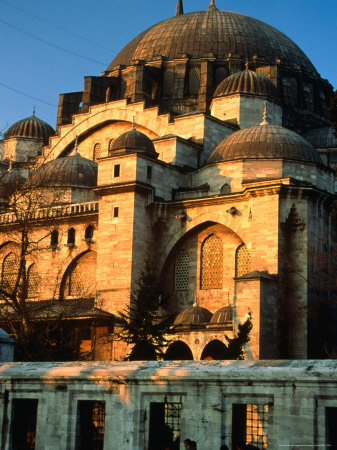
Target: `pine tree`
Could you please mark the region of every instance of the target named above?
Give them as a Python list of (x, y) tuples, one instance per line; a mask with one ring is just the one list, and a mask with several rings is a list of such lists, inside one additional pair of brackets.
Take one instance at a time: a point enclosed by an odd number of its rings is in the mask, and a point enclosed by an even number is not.
[(153, 265), (149, 258), (145, 258), (145, 268), (141, 271), (136, 290), (132, 293), (130, 304), (121, 312), (117, 315), (116, 328), (114, 335), (114, 339), (123, 341), (131, 346), (131, 351), (126, 358), (128, 360), (156, 360), (163, 356), (163, 349), (169, 342), (165, 335), (169, 332), (169, 328), (171, 321), (170, 317), (162, 318), (162, 300), (161, 293)]
[(246, 344), (248, 343), (250, 339), (249, 335), (252, 328), (253, 327), (251, 314), (249, 312), (249, 316), (246, 321), (242, 324), (238, 324), (238, 334), (233, 338), (229, 338), (225, 336), (228, 343), (227, 354), (228, 355), (227, 359), (240, 360), (244, 359), (245, 349)]

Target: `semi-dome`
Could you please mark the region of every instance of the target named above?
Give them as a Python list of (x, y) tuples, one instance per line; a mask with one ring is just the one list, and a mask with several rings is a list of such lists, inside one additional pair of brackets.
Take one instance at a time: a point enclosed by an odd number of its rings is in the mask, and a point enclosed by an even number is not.
[(317, 128), (309, 130), (302, 136), (307, 140), (316, 148), (322, 149), (329, 148), (337, 148), (337, 138), (334, 134), (335, 130), (331, 127), (328, 126), (324, 127)]
[(275, 64), (276, 60), (289, 67), (298, 66), (310, 72), (317, 72), (308, 58), (296, 44), (281, 32), (265, 23), (251, 17), (236, 13), (218, 10), (214, 7), (204, 11), (181, 14), (158, 23), (140, 34), (124, 47), (120, 53), (116, 56), (107, 69), (109, 71), (118, 65), (131, 65), (134, 60), (152, 61), (159, 57), (170, 60), (181, 58), (182, 54), (192, 58), (217, 58), (222, 59), (230, 54), (239, 55), (241, 61), (252, 60), (254, 56), (261, 57), (266, 63)]
[(81, 157), (77, 152), (76, 155), (57, 158), (44, 164), (35, 172), (33, 174), (28, 181), (30, 186), (42, 187), (81, 188), (93, 188), (97, 186), (97, 163), (91, 160)]
[(55, 135), (55, 130), (47, 123), (35, 116), (34, 112), (33, 115), (24, 119), (20, 120), (12, 125), (4, 134), (4, 138), (7, 139), (17, 137), (28, 138), (32, 138), (42, 140), (46, 144), (48, 144), (49, 137)]
[(178, 314), (173, 324), (173, 328), (179, 328), (202, 327), (206, 326), (212, 317), (212, 313), (208, 309), (201, 307), (195, 302), (192, 306), (184, 310)]
[(209, 322), (208, 327), (228, 326), (232, 326), (233, 318), (233, 309), (231, 305), (227, 305), (227, 306), (221, 308), (213, 314), (212, 318)]
[(296, 133), (283, 127), (266, 123), (260, 125), (254, 126), (243, 129), (232, 134), (220, 142), (208, 158), (207, 163), (208, 164), (239, 159), (286, 159), (320, 164), (324, 165), (316, 149), (305, 139)]
[(124, 150), (129, 153), (134, 152), (142, 152), (153, 153), (153, 155), (157, 155), (153, 144), (150, 138), (143, 133), (133, 128), (126, 132), (121, 135), (114, 141), (110, 150), (110, 154), (116, 152), (119, 150)]
[(247, 69), (236, 73), (224, 79), (215, 90), (214, 97), (226, 96), (236, 94), (249, 94), (256, 95), (278, 99), (279, 95), (277, 89), (270, 79), (259, 73)]

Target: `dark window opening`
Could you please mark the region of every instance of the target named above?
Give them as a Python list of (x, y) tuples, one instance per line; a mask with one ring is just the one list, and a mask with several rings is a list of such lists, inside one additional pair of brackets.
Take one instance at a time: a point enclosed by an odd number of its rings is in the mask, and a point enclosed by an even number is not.
[(94, 229), (93, 225), (90, 225), (86, 227), (85, 232), (85, 240), (87, 241), (91, 241), (93, 238)]
[(166, 402), (150, 402), (149, 441), (148, 450), (165, 450), (168, 448), (171, 450), (179, 450), (180, 446), (180, 429), (181, 403), (176, 402), (176, 403), (164, 401)]
[(261, 449), (267, 449), (268, 447), (267, 437), (268, 425), (268, 404), (233, 404), (232, 429), (232, 449), (236, 450), (238, 446), (243, 448), (246, 444), (251, 444)]
[(105, 401), (78, 401), (78, 417), (76, 439), (76, 450), (103, 450), (104, 442), (105, 409)]
[(119, 177), (120, 175), (120, 166), (121, 165), (117, 164), (115, 165), (114, 166), (114, 177)]
[(152, 166), (147, 166), (147, 179), (150, 180), (152, 179)]
[(114, 207), (113, 213), (113, 217), (116, 218), (119, 216), (119, 207)]
[(11, 435), (11, 450), (35, 450), (36, 432), (37, 411), (38, 405), (38, 400), (34, 399), (15, 399), (13, 402), (12, 416)]
[(327, 441), (326, 444), (326, 448), (335, 449), (337, 449), (337, 426), (336, 428), (337, 420), (337, 408), (335, 407), (329, 407), (327, 408), (326, 409), (326, 437)]
[(70, 228), (68, 231), (68, 235), (67, 244), (69, 246), (74, 246), (75, 244), (75, 230), (74, 228)]
[(55, 248), (56, 247), (58, 246), (59, 236), (58, 230), (53, 230), (51, 233), (51, 237), (50, 246)]

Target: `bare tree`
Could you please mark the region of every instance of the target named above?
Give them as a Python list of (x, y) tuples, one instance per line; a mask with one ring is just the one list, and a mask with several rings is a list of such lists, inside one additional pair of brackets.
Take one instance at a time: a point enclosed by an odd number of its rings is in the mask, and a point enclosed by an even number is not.
[[(0, 232), (4, 238), (5, 246), (0, 248), (3, 257), (0, 285), (0, 324), (17, 339), (17, 358), (23, 360), (53, 360), (80, 359), (84, 356), (80, 353), (78, 330), (68, 326), (65, 317), (67, 310), (55, 307), (55, 302), (64, 283), (64, 270), (74, 258), (70, 253), (58, 264), (57, 276), (49, 290), (53, 292), (46, 301), (33, 301), (40, 286), (49, 282), (43, 279), (36, 268), (45, 252), (57, 251), (60, 218), (63, 210), (66, 206), (65, 189), (49, 185), (45, 172), (42, 168), (30, 165), (30, 178), (23, 183), (21, 178), (9, 177), (5, 174), (0, 178), (6, 199), (0, 219)], [(95, 287), (83, 282), (81, 297), (87, 298), (95, 295)], [(9, 178), (12, 184), (8, 183)]]

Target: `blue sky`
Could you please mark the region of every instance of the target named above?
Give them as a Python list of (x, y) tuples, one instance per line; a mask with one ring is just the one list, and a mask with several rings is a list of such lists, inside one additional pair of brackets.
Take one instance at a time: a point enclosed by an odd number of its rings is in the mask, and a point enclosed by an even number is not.
[[(59, 93), (83, 90), (83, 76), (101, 74), (121, 48), (140, 32), (158, 22), (174, 15), (177, 0), (95, 0), (29, 0), (0, 0), (0, 132), (16, 121), (30, 115), (35, 104), (37, 116), (55, 126)], [(337, 0), (241, 0), (237, 2), (226, 0), (215, 0), (216, 6), (220, 9), (233, 11), (251, 16), (270, 24), (290, 37), (307, 55), (323, 78), (327, 79), (337, 89)], [(204, 10), (209, 6), (210, 0), (184, 0), (185, 12)], [(14, 90), (19, 91), (35, 99), (24, 96)]]

